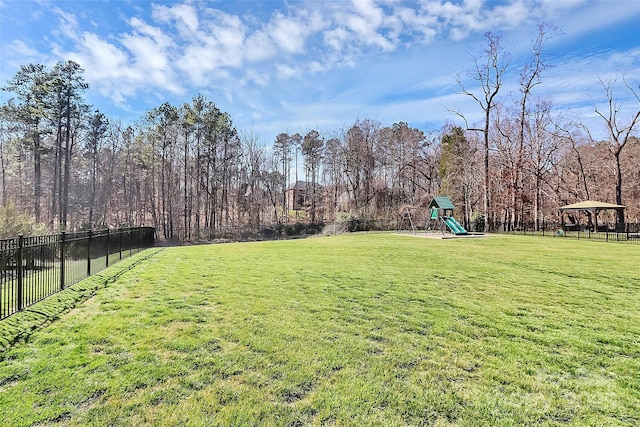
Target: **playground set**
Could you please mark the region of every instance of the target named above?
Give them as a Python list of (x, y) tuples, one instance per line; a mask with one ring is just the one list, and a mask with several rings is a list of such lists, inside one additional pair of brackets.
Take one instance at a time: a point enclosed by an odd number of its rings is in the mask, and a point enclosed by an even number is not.
[[(432, 199), (428, 206), (429, 216), (425, 225), (425, 233), (429, 231), (434, 232), (439, 232), (443, 237), (446, 233), (450, 233), (456, 236), (466, 236), (470, 235), (467, 231), (453, 216), (453, 212), (455, 207), (452, 201), (447, 196), (437, 196)], [(414, 219), (414, 214), (415, 208), (405, 207), (402, 214), (402, 219), (399, 225), (399, 231), (407, 222), (415, 235), (416, 229)]]

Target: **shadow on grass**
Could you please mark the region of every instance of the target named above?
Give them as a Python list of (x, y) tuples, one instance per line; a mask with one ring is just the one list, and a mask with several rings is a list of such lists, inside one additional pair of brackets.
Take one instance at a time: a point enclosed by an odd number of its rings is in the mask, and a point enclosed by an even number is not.
[(0, 360), (3, 353), (16, 343), (28, 341), (29, 337), (36, 331), (44, 327), (78, 305), (95, 295), (98, 289), (103, 288), (116, 281), (119, 277), (160, 252), (164, 248), (152, 248), (134, 255), (100, 272), (69, 287), (26, 309), (0, 321)]

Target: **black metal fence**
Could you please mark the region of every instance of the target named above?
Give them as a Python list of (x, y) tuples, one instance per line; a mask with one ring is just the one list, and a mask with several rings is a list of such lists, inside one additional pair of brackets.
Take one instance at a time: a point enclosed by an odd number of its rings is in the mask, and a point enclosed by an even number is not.
[(616, 226), (609, 226), (603, 225), (596, 230), (592, 227), (586, 226), (563, 225), (559, 222), (543, 221), (536, 227), (534, 223), (524, 224), (516, 227), (512, 227), (508, 224), (503, 224), (497, 227), (495, 232), (505, 234), (515, 234), (539, 236), (546, 236), (556, 238), (586, 239), (610, 242), (624, 242), (640, 244), (640, 223), (634, 222)]
[(53, 235), (19, 237), (0, 240), (0, 320), (5, 318), (63, 289), (104, 269), (110, 265), (154, 245), (155, 229), (150, 227), (137, 227), (120, 229), (65, 233)]

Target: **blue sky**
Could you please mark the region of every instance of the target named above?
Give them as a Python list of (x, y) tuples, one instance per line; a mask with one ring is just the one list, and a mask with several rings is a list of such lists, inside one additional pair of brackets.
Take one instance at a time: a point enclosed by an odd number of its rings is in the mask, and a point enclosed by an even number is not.
[[(618, 79), (614, 94), (621, 105), (621, 116), (639, 108), (639, 103), (625, 87), (623, 78), (637, 87), (640, 76), (640, 0), (528, 0), (322, 1), (108, 1), (0, 0), (0, 83), (4, 85), (23, 64), (40, 63), (52, 66), (57, 60), (76, 60), (85, 70), (85, 79), (90, 85), (87, 100), (109, 116), (129, 123), (141, 117), (145, 111), (166, 101), (179, 105), (201, 92), (230, 115), (239, 130), (255, 134), (268, 145), (279, 132), (305, 132), (313, 128), (329, 136), (363, 118), (375, 119), (387, 126), (400, 120), (427, 131), (439, 129), (446, 120), (457, 120), (447, 109), (457, 109), (474, 119), (481, 117), (477, 106), (461, 94), (455, 76), (465, 78), (473, 55), (485, 47), (483, 33), (501, 30), (505, 48), (511, 53), (511, 66), (501, 98), (507, 104), (518, 96), (518, 71), (530, 59), (531, 43), (539, 23), (555, 24), (562, 32), (547, 43), (550, 64), (533, 96), (549, 99), (562, 114), (581, 120), (597, 135), (603, 135), (604, 127), (594, 112), (594, 102), (603, 108), (604, 91), (598, 82)], [(10, 96), (4, 91), (0, 96), (3, 102)]]

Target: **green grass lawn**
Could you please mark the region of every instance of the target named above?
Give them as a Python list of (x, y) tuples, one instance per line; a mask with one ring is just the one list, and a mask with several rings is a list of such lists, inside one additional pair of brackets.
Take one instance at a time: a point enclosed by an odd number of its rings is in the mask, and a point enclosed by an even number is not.
[[(30, 270), (26, 267), (23, 283), (23, 306), (27, 307), (59, 291), (60, 285), (61, 264), (59, 260), (54, 262), (38, 263), (38, 270)], [(5, 280), (0, 280), (0, 311), (2, 315), (9, 315), (17, 310), (18, 291), (17, 272), (14, 270), (5, 275)], [(65, 273), (64, 288), (68, 287), (87, 277), (87, 259), (66, 259), (65, 264)], [(91, 258), (91, 271), (92, 275), (105, 269), (107, 262), (106, 256)], [(126, 250), (121, 253), (117, 252), (109, 254), (109, 263), (112, 265), (130, 256), (132, 251)]]
[(484, 239), (435, 240), (394, 234), (360, 234), (298, 240), (167, 248), (131, 270), (55, 322), (0, 354), (0, 425), (262, 425), (285, 426), (318, 425), (386, 426), (417, 425), (640, 425), (640, 246), (518, 236), (496, 236)]

